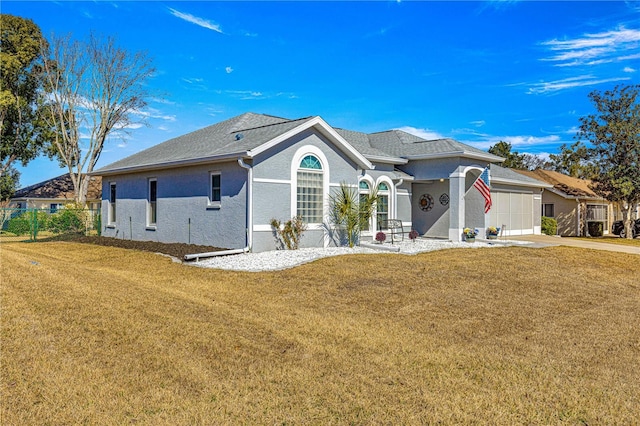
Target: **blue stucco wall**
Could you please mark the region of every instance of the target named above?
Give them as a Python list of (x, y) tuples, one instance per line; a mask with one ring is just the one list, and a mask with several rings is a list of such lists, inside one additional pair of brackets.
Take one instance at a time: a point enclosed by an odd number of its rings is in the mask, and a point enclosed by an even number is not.
[[(145, 241), (174, 242), (214, 246), (222, 248), (241, 248), (245, 246), (246, 228), (246, 170), (240, 168), (235, 161), (192, 167), (162, 170), (115, 176), (104, 176), (103, 181), (103, 194), (109, 194), (109, 184), (115, 181), (117, 190), (117, 222), (112, 225), (103, 220), (103, 236)], [(151, 177), (157, 180), (157, 217), (156, 226), (147, 226), (147, 201), (148, 181)], [(219, 209), (208, 206), (210, 172), (221, 172), (221, 201)], [(103, 217), (107, 218), (108, 196), (103, 201)]]

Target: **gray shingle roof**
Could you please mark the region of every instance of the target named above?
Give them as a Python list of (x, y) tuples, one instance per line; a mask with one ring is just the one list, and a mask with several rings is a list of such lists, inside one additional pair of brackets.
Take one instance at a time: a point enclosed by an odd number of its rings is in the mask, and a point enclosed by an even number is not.
[(252, 113), (246, 113), (224, 121), (169, 140), (96, 170), (96, 174), (123, 169), (136, 168), (172, 163), (177, 163), (208, 158), (222, 157), (235, 154), (242, 154), (263, 144), (275, 137), (298, 126), (310, 117), (294, 120)]
[(490, 164), (490, 179), (503, 183), (516, 182), (519, 184), (527, 184), (527, 186), (546, 187), (552, 187), (552, 185), (517, 172), (514, 170), (494, 164)]
[[(293, 120), (261, 114), (246, 113), (221, 122), (169, 140), (96, 170), (94, 174), (98, 175), (133, 169), (147, 168), (221, 159), (233, 156), (247, 155), (257, 148), (314, 118), (308, 117)], [(362, 155), (375, 161), (384, 161), (400, 163), (402, 158), (426, 158), (445, 155), (460, 156), (472, 156), (490, 161), (499, 161), (500, 158), (452, 139), (425, 140), (417, 136), (398, 130), (393, 130), (370, 134), (342, 129), (333, 129)]]
[(426, 140), (419, 137), (400, 130), (391, 130), (389, 131), (374, 133), (369, 135), (372, 146), (395, 156), (407, 158), (416, 158), (447, 154), (456, 155), (472, 155), (490, 158), (494, 157), (493, 161), (498, 161), (500, 157), (496, 157), (484, 151), (451, 139)]
[(372, 146), (368, 135), (365, 133), (343, 129), (337, 128), (335, 130), (348, 142), (356, 149), (364, 155), (369, 156), (390, 157), (389, 153), (379, 149)]

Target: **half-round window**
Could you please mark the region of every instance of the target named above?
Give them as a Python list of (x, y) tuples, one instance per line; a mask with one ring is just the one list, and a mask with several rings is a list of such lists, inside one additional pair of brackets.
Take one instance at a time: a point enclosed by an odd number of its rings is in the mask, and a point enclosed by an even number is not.
[(302, 160), (300, 164), (300, 168), (306, 169), (310, 169), (321, 170), (322, 166), (320, 162), (315, 156), (311, 155), (306, 155)]

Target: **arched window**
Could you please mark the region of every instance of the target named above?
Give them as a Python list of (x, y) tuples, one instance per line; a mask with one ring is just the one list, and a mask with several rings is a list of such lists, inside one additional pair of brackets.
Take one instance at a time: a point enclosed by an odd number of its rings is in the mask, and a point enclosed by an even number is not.
[[(360, 205), (364, 205), (366, 202), (370, 194), (370, 187), (369, 183), (365, 180), (361, 180), (359, 183), (359, 199)], [(361, 231), (369, 231), (370, 227), (370, 221), (369, 221), (362, 227)]]
[(389, 197), (390, 193), (388, 184), (384, 182), (378, 183), (378, 200), (376, 214), (376, 218), (377, 226), (379, 227), (385, 222), (389, 219)]
[(301, 217), (305, 223), (322, 223), (323, 219), (323, 174), (322, 165), (318, 158), (313, 155), (306, 155), (300, 162), (297, 173), (297, 215)]

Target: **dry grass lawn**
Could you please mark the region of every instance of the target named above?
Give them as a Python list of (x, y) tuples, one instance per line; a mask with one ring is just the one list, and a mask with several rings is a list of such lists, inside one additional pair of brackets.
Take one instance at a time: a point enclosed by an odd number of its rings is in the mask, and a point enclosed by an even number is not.
[(154, 254), (67, 242), (3, 244), (0, 248), (1, 290), (0, 404), (2, 425), (138, 424), (153, 425), (232, 424), (636, 424), (640, 413), (640, 270), (639, 256), (562, 247), (542, 249), (518, 248), (447, 250), (414, 256), (392, 255), (358, 255), (329, 258), (289, 270), (270, 273), (241, 273), (193, 268)]

